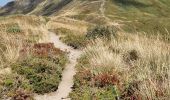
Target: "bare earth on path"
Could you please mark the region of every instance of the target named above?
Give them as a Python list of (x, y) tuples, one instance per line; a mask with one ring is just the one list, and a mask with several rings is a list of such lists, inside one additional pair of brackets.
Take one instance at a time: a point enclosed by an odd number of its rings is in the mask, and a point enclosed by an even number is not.
[(43, 95), (36, 95), (35, 98), (37, 100), (70, 100), (70, 98), (67, 98), (69, 94), (72, 90), (72, 87), (74, 83), (73, 82), (73, 77), (76, 73), (75, 67), (77, 63), (77, 59), (80, 57), (81, 53), (81, 51), (73, 49), (72, 47), (68, 46), (62, 42), (61, 41), (58, 36), (54, 33), (50, 32), (49, 34), (50, 40), (49, 42), (54, 43), (55, 47), (61, 49), (61, 50), (69, 52), (68, 56), (69, 58), (69, 62), (66, 66), (62, 74), (62, 79), (60, 83), (57, 91), (55, 92)]

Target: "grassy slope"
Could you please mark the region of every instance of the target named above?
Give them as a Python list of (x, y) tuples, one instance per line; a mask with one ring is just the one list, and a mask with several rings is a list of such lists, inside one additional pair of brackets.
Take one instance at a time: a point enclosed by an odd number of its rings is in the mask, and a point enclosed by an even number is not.
[[(21, 16), (19, 15), (17, 16), (1, 17), (0, 24), (0, 32), (1, 36), (0, 45), (1, 53), (0, 57), (1, 61), (1, 67), (8, 67), (8, 65), (16, 60), (19, 55), (19, 51), (22, 47), (21, 46), (28, 43), (29, 44), (36, 43), (39, 39), (45, 35), (44, 30), (38, 30), (43, 28), (41, 27), (44, 27), (45, 20), (41, 17), (31, 16)], [(12, 42), (12, 46), (11, 44)], [(5, 64), (6, 63), (8, 64)]]
[[(156, 34), (157, 32), (161, 34), (167, 34), (167, 31), (170, 31), (170, 25), (169, 20), (170, 12), (169, 1), (167, 0), (149, 0), (151, 1), (145, 0), (141, 0), (143, 1), (137, 0), (115, 0), (108, 0), (108, 1), (105, 7), (106, 7), (106, 15), (110, 18), (114, 20), (118, 20), (118, 23), (120, 20), (120, 23), (124, 25), (124, 27), (125, 31), (132, 32), (146, 32), (152, 34)], [(128, 2), (128, 1), (132, 1), (133, 2)]]
[(123, 33), (119, 33), (116, 37), (112, 38), (109, 42), (102, 39), (98, 39), (94, 40), (92, 44), (91, 44), (86, 47), (84, 56), (78, 60), (79, 64), (77, 66), (77, 74), (75, 75), (73, 91), (69, 96), (74, 100), (115, 100), (119, 98), (122, 100), (130, 100), (128, 99), (140, 100), (163, 99), (168, 100), (170, 95), (169, 94), (169, 89), (170, 89), (169, 85), (170, 57), (170, 51), (169, 43), (166, 43), (161, 40), (154, 38), (147, 38), (146, 36)]
[[(158, 32), (162, 34), (167, 34), (163, 37), (169, 37), (168, 32), (170, 28), (169, 19), (169, 1), (167, 0), (162, 0), (158, 1), (152, 0), (149, 1), (143, 0), (144, 1), (134, 0), (138, 2), (137, 3), (133, 2), (129, 2), (126, 0), (127, 1), (125, 4), (125, 0), (120, 1), (116, 0), (107, 0), (105, 7), (106, 9), (106, 13), (105, 11), (106, 16), (107, 16), (114, 21), (118, 21), (121, 24), (123, 24), (123, 29), (128, 32), (133, 32), (144, 31), (148, 33), (148, 34), (152, 34), (154, 35)], [(101, 99), (107, 97), (111, 98), (115, 98), (118, 94), (115, 87), (112, 87), (113, 85), (112, 83), (106, 82), (106, 84), (109, 84), (108, 86), (104, 87), (101, 88), (100, 84), (104, 85), (100, 81), (95, 84), (99, 85), (100, 86), (96, 86), (93, 91), (92, 84), (93, 83), (88, 83), (89, 81), (89, 76), (94, 73), (97, 73), (95, 72), (89, 72), (89, 67), (93, 67), (92, 62), (90, 64), (85, 58), (80, 60), (80, 64), (83, 63), (80, 67), (84, 66), (82, 67), (84, 68), (80, 68), (78, 73), (76, 76), (76, 81), (79, 81), (74, 85), (78, 85), (73, 88), (77, 89), (72, 94), (72, 98), (77, 99), (81, 99), (78, 97), (82, 97), (82, 99), (89, 99), (89, 97), (94, 97), (90, 95), (92, 94), (90, 93), (97, 93), (94, 98), (95, 99)], [(73, 10), (73, 12), (75, 13), (66, 15), (65, 17), (73, 18), (86, 21), (90, 23), (97, 24), (101, 24), (105, 23), (104, 19), (99, 15), (100, 13), (99, 9), (100, 7), (101, 2), (93, 2), (98, 0), (89, 0), (85, 1), (81, 0), (75, 1), (76, 3), (81, 2), (80, 4), (84, 4), (82, 5), (75, 5), (74, 9), (71, 9), (70, 4), (69, 6), (63, 9), (70, 11), (68, 10)], [(47, 23), (41, 20), (37, 20), (39, 18), (27, 16), (19, 17), (17, 16), (13, 18), (8, 22), (11, 23), (14, 18), (18, 19), (19, 20), (23, 20), (19, 25), (15, 25), (18, 24), (17, 22), (9, 28), (7, 26), (7, 32), (12, 33), (12, 36), (16, 36), (19, 34), (23, 34), (23, 33), (28, 35), (28, 37), (24, 37), (27, 39), (31, 42), (35, 43), (36, 42), (34, 37), (36, 37), (37, 33), (42, 33), (43, 27), (38, 27), (36, 30), (36, 34), (30, 36), (29, 33), (33, 33), (34, 30), (35, 33), (34, 27), (41, 26), (40, 24)], [(83, 22), (82, 21), (80, 25), (76, 20), (66, 19), (59, 19), (54, 17), (54, 20), (52, 17), (52, 21), (58, 20), (57, 21), (59, 22), (56, 23), (62, 23), (65, 27), (68, 23), (75, 24), (76, 29), (73, 27), (68, 26), (70, 27), (67, 29), (72, 29), (77, 30), (74, 32), (79, 32), (80, 28), (81, 28), (86, 29), (89, 24), (85, 25), (85, 28), (83, 28), (81, 24), (85, 23)], [(106, 57), (106, 62), (103, 62), (102, 67), (107, 61), (107, 57), (105, 55), (101, 55), (101, 52), (105, 52), (109, 55), (113, 53), (112, 53), (106, 49), (107, 50), (102, 51), (98, 50), (99, 54), (95, 54), (101, 56), (102, 59), (96, 58), (94, 57), (97, 57), (92, 55), (94, 61), (96, 59), (96, 61), (101, 60), (101, 61)], [(134, 49), (134, 48), (127, 49), (123, 45), (122, 48), (117, 48), (120, 49), (120, 50), (116, 51), (115, 58), (118, 56), (123, 56), (116, 53), (119, 52), (119, 51), (124, 54), (128, 53), (129, 52), (125, 52), (127, 50), (126, 49), (130, 51)], [(77, 38), (76, 41), (70, 37), (72, 37), (72, 35), (68, 35), (69, 38), (62, 39), (66, 41), (66, 42), (69, 41), (68, 44), (72, 45), (76, 44), (77, 47), (77, 45), (75, 42), (80, 41)], [(109, 76), (107, 72), (103, 74), (104, 76), (100, 75), (95, 78), (113, 78), (111, 77), (109, 72)], [(141, 43), (139, 47), (150, 48), (152, 48), (151, 44), (149, 47), (144, 47), (147, 45), (144, 45), (153, 41), (148, 40), (143, 43), (142, 45)], [(21, 31), (19, 27), (23, 27), (21, 29), (25, 27), (29, 27), (33, 28), (33, 32), (29, 30), (23, 31), (25, 32)], [(86, 76), (81, 77), (81, 72), (85, 72), (83, 71), (88, 71), (84, 73), (88, 75)], [(11, 80), (6, 80), (7, 82), (6, 86), (7, 85), (11, 86)], [(152, 60), (156, 58), (147, 58), (149, 62), (145, 62), (148, 63), (152, 62)], [(113, 41), (113, 43), (117, 43), (117, 45), (121, 42), (119, 41)], [(106, 43), (105, 43), (101, 42), (106, 45), (106, 48), (111, 45)], [(126, 39), (122, 42), (129, 42), (124, 36), (123, 39)], [(51, 21), (48, 25), (54, 26)], [(133, 45), (134, 40), (132, 44), (130, 40), (129, 46)], [(156, 52), (154, 52), (155, 54), (160, 53), (162, 52), (160, 51)], [(140, 53), (141, 51), (137, 49), (136, 51)], [(169, 52), (164, 52), (169, 56)], [(23, 25), (22, 23), (26, 23), (27, 26)], [(59, 13), (62, 14), (58, 16), (61, 16), (65, 14), (61, 13)], [(2, 21), (6, 18), (1, 18)], [(56, 24), (56, 26), (61, 25), (61, 24)], [(158, 41), (159, 44), (163, 41)], [(31, 19), (35, 18), (37, 21)], [(113, 47), (113, 52), (115, 53), (114, 48)], [(18, 54), (18, 50), (16, 52), (15, 54)], [(114, 69), (115, 65), (111, 67)], [(145, 74), (144, 71), (143, 73), (139, 73), (141, 74)], [(163, 56), (161, 55), (157, 55), (161, 57)], [(86, 86), (82, 87), (82, 84)], [(96, 43), (95, 45), (93, 44), (95, 49), (95, 47)], [(124, 49), (125, 51), (120, 51)], [(168, 61), (164, 63), (169, 63)], [(111, 62), (114, 63), (118, 63), (116, 62)], [(83, 93), (84, 94), (79, 94), (79, 93)], [(4, 33), (4, 29), (3, 32), (0, 33)], [(8, 42), (10, 41), (6, 41), (4, 42)], [(98, 45), (100, 45), (100, 41), (99, 43)], [(156, 59), (158, 59), (159, 60), (157, 56)], [(27, 84), (28, 80), (26, 80)], [(110, 84), (112, 88), (110, 88)], [(12, 41), (16, 41), (16, 38), (15, 40)], [(157, 45), (154, 46), (157, 47)], [(10, 50), (9, 53), (11, 53)], [(76, 28), (78, 27), (79, 29)], [(75, 37), (78, 38), (80, 37)], [(10, 47), (13, 48), (15, 47)], [(165, 49), (167, 48), (162, 48)], [(145, 56), (147, 55), (146, 53)], [(91, 58), (86, 58), (89, 59)], [(155, 63), (158, 64), (160, 63)], [(139, 70), (141, 69), (136, 69)], [(151, 77), (154, 78), (156, 77)], [(111, 95), (114, 94), (116, 95)]]
[(71, 0), (38, 0), (30, 2), (32, 1), (30, 0), (24, 1), (20, 0), (22, 1), (17, 0), (19, 1), (14, 1), (9, 3), (5, 6), (0, 9), (0, 15), (5, 15), (20, 14), (31, 14), (48, 16), (56, 13), (66, 5), (71, 2), (73, 1)]
[(61, 79), (61, 74), (67, 61), (67, 58), (64, 52), (54, 47), (54, 45), (50, 43), (42, 44), (38, 42), (43, 42), (47, 39), (47, 35), (48, 31), (46, 29), (45, 25), (48, 20), (43, 17), (32, 16), (18, 15), (15, 16), (1, 17), (0, 20), (0, 67), (3, 71), (3, 69), (8, 69), (8, 73), (0, 71), (0, 99), (6, 99), (10, 97), (15, 100), (19, 97), (20, 100), (22, 98), (27, 99), (31, 99), (33, 93), (37, 93), (41, 94), (51, 92), (56, 90)]

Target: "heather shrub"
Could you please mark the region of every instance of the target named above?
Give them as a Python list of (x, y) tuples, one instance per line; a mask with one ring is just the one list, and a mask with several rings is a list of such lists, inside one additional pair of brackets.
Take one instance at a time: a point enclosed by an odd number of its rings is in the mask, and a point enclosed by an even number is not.
[(42, 94), (45, 93), (56, 91), (58, 87), (58, 85), (60, 81), (62, 76), (61, 75), (65, 65), (67, 61), (65, 54), (60, 50), (54, 47), (54, 44), (50, 43), (42, 43), (38, 44), (34, 44), (34, 45), (30, 52), (31, 52), (31, 56), (29, 56), (23, 60), (17, 63), (12, 66), (12, 69), (20, 75), (26, 78), (33, 87), (33, 92)]
[(12, 100), (34, 100), (31, 93), (29, 93), (29, 92), (22, 89), (19, 89), (15, 91), (15, 94), (12, 98)]
[[(18, 97), (19, 98), (24, 98), (30, 100), (31, 100), (32, 96), (31, 93), (32, 95), (32, 86), (33, 85), (29, 84), (29, 81), (23, 77), (15, 73), (13, 73), (13, 74), (1, 76), (1, 80), (2, 79), (4, 80), (0, 82), (0, 87), (1, 85), (0, 92), (0, 99), (6, 99), (10, 97), (13, 98), (13, 99), (15, 100), (17, 100)], [(23, 91), (22, 92), (22, 93), (19, 92)], [(14, 98), (16, 98), (17, 99), (15, 99), (14, 99)]]

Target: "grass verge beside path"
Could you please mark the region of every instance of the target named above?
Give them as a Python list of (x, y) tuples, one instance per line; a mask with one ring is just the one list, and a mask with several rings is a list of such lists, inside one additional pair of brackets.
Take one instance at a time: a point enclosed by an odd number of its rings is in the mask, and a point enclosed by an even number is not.
[(119, 33), (116, 38), (112, 38), (110, 42), (106, 41), (102, 39), (96, 39), (93, 43), (88, 45), (85, 50), (86, 51), (83, 57), (79, 59), (79, 63), (77, 66), (78, 71), (74, 78), (74, 83), (73, 92), (69, 96), (74, 100), (101, 100), (105, 99), (110, 100), (124, 99), (126, 100), (131, 99), (140, 100), (163, 99), (168, 100), (170, 96), (169, 93), (170, 88), (169, 84), (170, 76), (169, 78), (170, 66), (170, 44), (158, 39), (148, 38), (147, 36), (130, 34), (124, 33)]
[[(15, 98), (20, 98), (16, 100), (19, 100), (23, 98), (25, 99), (29, 99), (31, 98), (33, 93), (42, 94), (56, 91), (57, 89), (62, 76), (61, 75), (65, 65), (67, 62), (67, 57), (64, 52), (54, 47), (54, 44), (50, 43), (43, 43), (39, 44), (34, 44), (34, 46), (29, 48), (29, 51), (25, 51), (24, 48), (21, 52), (23, 57), (24, 54), (24, 58), (20, 59), (18, 62), (11, 65), (12, 71), (13, 74), (6, 76), (2, 76), (4, 80), (2, 80), (0, 86), (1, 86), (0, 90), (1, 96), (1, 98), (5, 98), (5, 96)], [(19, 94), (18, 92), (19, 90)]]

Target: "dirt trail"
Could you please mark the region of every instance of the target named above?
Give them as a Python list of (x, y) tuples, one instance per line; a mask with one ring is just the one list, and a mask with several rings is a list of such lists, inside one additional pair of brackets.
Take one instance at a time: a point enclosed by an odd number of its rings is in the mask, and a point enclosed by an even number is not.
[(50, 39), (49, 43), (50, 42), (54, 43), (55, 47), (60, 48), (61, 50), (69, 52), (68, 57), (69, 55), (69, 61), (70, 61), (66, 66), (66, 67), (63, 72), (62, 75), (62, 79), (61, 83), (60, 83), (57, 91), (55, 92), (43, 95), (36, 95), (35, 98), (37, 100), (70, 100), (70, 98), (67, 98), (69, 94), (72, 90), (72, 87), (74, 83), (73, 82), (73, 77), (76, 73), (75, 66), (77, 64), (77, 60), (80, 56), (81, 55), (81, 51), (73, 49), (72, 47), (68, 46), (62, 42), (60, 41), (59, 36), (58, 36), (55, 34), (50, 32), (49, 34), (50, 38)]
[(106, 17), (105, 14), (105, 8), (104, 8), (106, 0), (101, 0), (101, 2), (102, 2), (99, 10), (100, 10), (102, 17)]
[(105, 15), (105, 8), (106, 0), (101, 0), (100, 10), (99, 8), (101, 16), (105, 18), (107, 20), (108, 24), (108, 25), (112, 25), (118, 27), (116, 28), (120, 28), (120, 24), (116, 22), (114, 22), (109, 18)]

